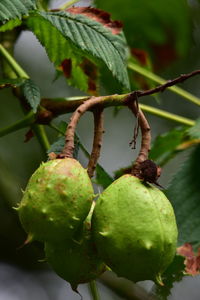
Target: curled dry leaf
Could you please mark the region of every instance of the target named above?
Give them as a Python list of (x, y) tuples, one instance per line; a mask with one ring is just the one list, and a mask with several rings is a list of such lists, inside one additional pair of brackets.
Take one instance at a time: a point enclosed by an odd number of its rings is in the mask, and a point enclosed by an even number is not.
[(185, 268), (185, 272), (188, 274), (192, 275), (196, 275), (200, 274), (200, 248), (199, 248), (197, 253), (196, 254), (194, 253), (192, 245), (188, 243), (185, 243), (184, 245), (178, 248), (177, 249), (177, 253), (180, 255), (185, 257), (185, 262), (184, 262), (186, 267)]
[(110, 15), (109, 13), (99, 9), (92, 7), (73, 7), (66, 10), (69, 12), (75, 14), (82, 14), (102, 24), (109, 29), (110, 29), (113, 34), (118, 34), (121, 32), (122, 28), (122, 22), (116, 20), (114, 21), (110, 19)]

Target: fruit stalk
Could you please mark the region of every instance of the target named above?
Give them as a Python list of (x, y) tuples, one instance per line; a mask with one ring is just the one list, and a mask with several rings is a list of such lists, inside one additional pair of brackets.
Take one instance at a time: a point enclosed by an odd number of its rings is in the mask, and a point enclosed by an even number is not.
[(100, 152), (102, 144), (102, 137), (104, 132), (103, 123), (103, 108), (97, 108), (97, 109), (93, 111), (94, 123), (94, 129), (93, 148), (90, 157), (87, 169), (88, 174), (90, 178), (92, 178), (94, 174), (95, 169), (97, 164), (98, 159), (100, 155)]
[(68, 125), (65, 136), (65, 145), (61, 155), (59, 156), (73, 158), (74, 145), (74, 141), (75, 131), (77, 124), (81, 116), (88, 110), (92, 107), (98, 104), (101, 104), (102, 102), (102, 97), (99, 97), (95, 98), (93, 97), (86, 101), (77, 108), (73, 114)]
[[(141, 145), (139, 153), (133, 165), (131, 173), (136, 176), (138, 177), (140, 170), (140, 164), (146, 160), (148, 159), (148, 155), (150, 150), (151, 140), (151, 135), (150, 126), (144, 114), (140, 108), (139, 107), (137, 97), (137, 93), (138, 92), (130, 94), (127, 98), (127, 105), (129, 108), (134, 114), (138, 120), (138, 123), (141, 130), (142, 137), (141, 141)], [(135, 141), (137, 137), (137, 126), (135, 131), (134, 129), (134, 136), (133, 140), (130, 144), (134, 143), (135, 145)]]

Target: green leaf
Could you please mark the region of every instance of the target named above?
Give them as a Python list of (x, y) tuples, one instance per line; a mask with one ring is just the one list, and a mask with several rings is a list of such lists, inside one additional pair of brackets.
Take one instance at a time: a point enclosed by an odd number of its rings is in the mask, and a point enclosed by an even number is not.
[(174, 283), (177, 282), (181, 281), (184, 276), (185, 276), (184, 271), (185, 267), (184, 262), (185, 258), (183, 256), (177, 255), (176, 255), (173, 261), (167, 269), (162, 275), (163, 283), (164, 284), (163, 286), (157, 285), (153, 288), (153, 293), (157, 295), (156, 299), (161, 300), (167, 300)]
[(42, 17), (40, 15), (36, 15), (34, 14), (29, 17), (26, 21), (27, 26), (30, 28), (37, 37), (43, 46), (44, 46), (51, 61), (55, 63), (56, 66), (60, 66), (62, 61), (63, 61), (67, 58), (70, 58), (71, 54), (73, 57), (73, 53), (72, 50), (75, 50), (71, 47), (70, 47), (68, 42), (59, 31), (46, 20)]
[(40, 5), (44, 10), (48, 10), (49, 2), (52, 0), (37, 0), (38, 2), (38, 8), (40, 8)]
[(21, 25), (22, 21), (23, 20), (17, 19), (13, 19), (9, 21), (8, 22), (1, 26), (0, 27), (0, 32), (4, 32), (8, 30), (11, 30), (16, 27), (20, 25)]
[[(116, 35), (106, 28), (100, 23), (81, 14), (72, 14), (68, 12), (60, 11), (62, 12), (40, 12), (40, 15), (52, 25), (54, 29), (43, 23), (43, 33), (39, 32), (40, 37), (42, 34), (42, 42), (49, 53), (49, 49), (45, 46), (47, 42), (49, 45), (49, 38), (56, 45), (56, 49), (51, 48), (51, 56), (58, 57), (55, 53), (59, 46), (58, 42), (55, 43), (54, 37), (60, 40), (62, 35), (65, 39), (65, 44), (63, 39), (61, 43), (63, 45), (68, 49), (67, 54), (73, 53), (73, 51), (89, 58), (98, 59), (99, 62), (104, 62), (113, 75), (125, 86), (129, 89), (129, 81), (126, 66), (126, 54), (127, 56), (126, 43), (123, 34)], [(28, 21), (27, 23), (29, 27), (38, 26), (37, 31), (33, 28), (34, 33), (37, 34), (41, 27), (36, 25), (32, 17), (32, 24)], [(54, 36), (47, 34), (47, 32), (54, 31)], [(57, 34), (56, 28), (61, 35), (61, 36)], [(41, 24), (43, 20), (37, 19)], [(45, 30), (47, 35), (45, 38)], [(65, 56), (63, 52), (61, 56)]]
[(83, 15), (79, 14), (76, 15), (61, 11), (61, 12), (50, 13), (46, 13), (42, 12), (40, 14), (46, 19), (62, 33), (64, 37), (68, 39), (76, 45), (80, 50), (85, 51), (91, 55), (98, 58), (103, 61), (106, 65), (112, 72), (115, 77), (124, 85), (129, 89), (129, 83), (128, 76), (125, 64), (126, 54), (126, 46), (125, 41), (122, 35), (116, 35), (112, 34), (110, 30), (106, 28), (100, 23)]
[(35, 120), (35, 116), (33, 112), (34, 111), (30, 111), (23, 119), (19, 120), (16, 122), (10, 125), (3, 128), (0, 128), (0, 137), (2, 137), (6, 135), (17, 131), (21, 129), (29, 126), (33, 124)]
[(97, 164), (96, 169), (96, 180), (95, 182), (100, 185), (105, 189), (106, 188), (114, 181), (112, 177), (107, 173), (101, 165)]
[(23, 92), (25, 97), (33, 110), (33, 112), (35, 112), (36, 113), (38, 105), (39, 105), (41, 97), (39, 87), (31, 80), (29, 79), (25, 81), (22, 88), (23, 88)]
[(0, 78), (0, 89), (8, 87), (14, 87), (14, 88), (19, 86), (23, 84), (25, 80), (22, 78), (18, 78), (12, 79), (8, 78), (4, 79)]
[(60, 154), (62, 151), (64, 147), (65, 143), (65, 138), (64, 136), (60, 136), (54, 143), (52, 143), (48, 151), (47, 152), (48, 154), (52, 152), (54, 152), (56, 154)]
[(50, 60), (54, 63), (58, 71), (57, 75), (62, 74), (61, 69), (61, 64), (67, 60), (71, 60), (71, 70), (70, 75), (66, 78), (69, 84), (74, 86), (88, 93), (88, 78), (84, 71), (80, 66), (84, 59), (83, 54), (76, 50), (72, 43), (68, 42), (60, 32), (46, 20), (42, 17), (38, 15), (34, 15), (29, 17), (26, 22), (28, 27), (31, 29), (46, 50)]
[(176, 149), (178, 145), (182, 143), (184, 138), (187, 127), (177, 127), (170, 130), (170, 131), (159, 136), (154, 140), (149, 156), (149, 158), (156, 162), (156, 163), (161, 166), (168, 162), (176, 153), (177, 155), (178, 150)]
[(34, 0), (1, 0), (0, 3), (0, 23), (13, 19), (20, 18), (23, 16), (28, 15), (30, 10), (34, 10), (36, 7), (36, 1)]
[(151, 52), (157, 50), (156, 54), (160, 59), (160, 64), (167, 60), (167, 58), (162, 58), (161, 55), (166, 49), (170, 49), (171, 56), (178, 54), (178, 56), (185, 55), (188, 49), (189, 49), (192, 37), (192, 21), (190, 8), (186, 0), (177, 0), (179, 1), (170, 0), (165, 1), (155, 0), (151, 1), (147, 0), (142, 0), (138, 1), (134, 0), (124, 0), (123, 2), (120, 0), (94, 0), (97, 7), (102, 9), (111, 13), (113, 19), (117, 19), (122, 21), (124, 25), (124, 30), (128, 43), (131, 47), (145, 49)]
[(166, 192), (167, 196), (170, 200), (174, 208), (178, 227), (179, 233), (179, 246), (187, 242), (196, 245), (200, 243), (200, 200), (200, 185), (199, 181), (200, 175), (200, 146), (196, 146), (190, 154), (185, 162), (175, 175), (172, 180)]

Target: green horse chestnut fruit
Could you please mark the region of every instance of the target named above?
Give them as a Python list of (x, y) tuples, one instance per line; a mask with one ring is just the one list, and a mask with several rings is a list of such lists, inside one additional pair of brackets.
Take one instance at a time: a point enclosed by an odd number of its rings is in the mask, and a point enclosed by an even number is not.
[(118, 275), (133, 281), (152, 280), (162, 284), (161, 275), (172, 261), (175, 255), (177, 240), (177, 227), (173, 209), (169, 201), (161, 190), (155, 187), (138, 179), (137, 177), (127, 174), (112, 183), (100, 196), (95, 207), (92, 219), (92, 229), (93, 235), (99, 254), (108, 266)]
[(18, 209), (19, 217), (23, 227), (28, 234), (28, 240), (49, 241), (53, 242), (63, 240), (72, 237), (75, 232), (80, 225), (84, 221), (90, 210), (94, 194), (92, 185), (86, 169), (83, 168), (77, 160), (70, 158), (66, 158), (60, 159), (51, 160), (41, 164), (40, 166), (31, 177), (29, 181)]
[(45, 242), (45, 248), (46, 258), (48, 262), (52, 267), (57, 274), (64, 279), (70, 283), (73, 290), (77, 291), (78, 284), (88, 282), (97, 278), (101, 273), (105, 271), (105, 265), (102, 260), (98, 255), (93, 241), (91, 237), (91, 213), (84, 223), (79, 229), (76, 234), (76, 238), (68, 240), (61, 243), (56, 243), (56, 244)]

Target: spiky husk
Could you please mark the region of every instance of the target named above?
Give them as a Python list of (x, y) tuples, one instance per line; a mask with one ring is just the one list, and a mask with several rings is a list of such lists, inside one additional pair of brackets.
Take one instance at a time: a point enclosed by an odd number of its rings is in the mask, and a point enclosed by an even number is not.
[(105, 265), (100, 257), (98, 256), (96, 248), (93, 241), (91, 237), (91, 224), (90, 222), (91, 214), (84, 223), (79, 229), (76, 234), (75, 239), (67, 240), (66, 242), (54, 244), (50, 243), (45, 243), (45, 251), (47, 260), (57, 274), (64, 279), (70, 283), (73, 290), (77, 292), (77, 286), (81, 283), (85, 283), (95, 279), (106, 269)]
[(124, 175), (109, 186), (101, 195), (97, 201), (92, 219), (92, 229), (93, 235), (99, 254), (108, 266), (118, 275), (134, 281), (148, 280), (152, 280), (156, 281), (171, 262), (175, 255), (177, 239), (177, 227), (173, 209), (169, 201), (162, 191), (150, 185), (131, 175)]
[(70, 238), (76, 231), (78, 227), (82, 224), (89, 212), (92, 202), (94, 196), (93, 189), (90, 178), (88, 176), (86, 169), (83, 168), (77, 160), (70, 158), (66, 158), (64, 159), (55, 159), (41, 164), (40, 166), (31, 177), (29, 181), (18, 209), (19, 213), (19, 217), (23, 227), (30, 237), (34, 240), (54, 242)]

